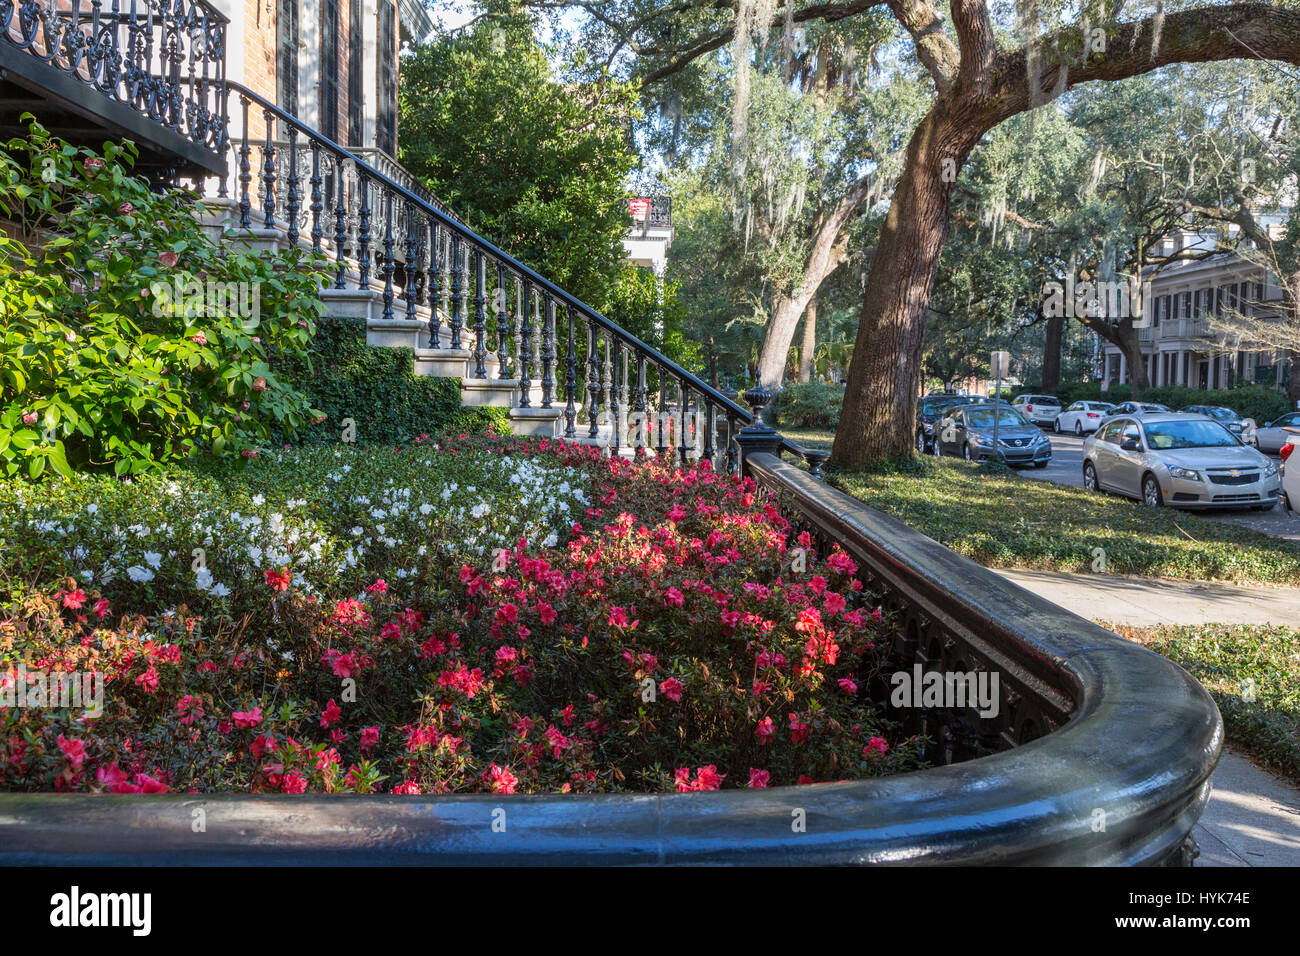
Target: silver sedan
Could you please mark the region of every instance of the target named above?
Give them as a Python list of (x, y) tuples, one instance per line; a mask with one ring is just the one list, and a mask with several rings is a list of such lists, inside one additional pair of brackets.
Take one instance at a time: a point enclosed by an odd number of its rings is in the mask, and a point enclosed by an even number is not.
[(1083, 482), (1086, 489), (1109, 491), (1138, 499), (1152, 506), (1168, 505), (1179, 508), (1249, 508), (1266, 511), (1275, 504), (1281, 481), (1277, 463), (1244, 443), (1216, 421), (1200, 415), (1175, 413), (1151, 413), (1114, 418), (1083, 443)]
[(1254, 434), (1259, 450), (1267, 454), (1278, 454), (1282, 446), (1296, 436), (1297, 432), (1288, 429), (1300, 430), (1300, 412), (1291, 412), (1278, 419), (1256, 428)]

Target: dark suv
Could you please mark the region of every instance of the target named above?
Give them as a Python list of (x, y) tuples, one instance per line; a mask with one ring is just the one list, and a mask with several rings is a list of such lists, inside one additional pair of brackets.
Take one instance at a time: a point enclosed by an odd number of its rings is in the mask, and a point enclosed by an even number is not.
[(918, 402), (915, 433), (915, 447), (920, 454), (928, 454), (933, 451), (934, 429), (937, 423), (941, 421), (947, 412), (954, 408), (986, 401), (978, 396), (948, 395), (933, 395), (923, 398)]

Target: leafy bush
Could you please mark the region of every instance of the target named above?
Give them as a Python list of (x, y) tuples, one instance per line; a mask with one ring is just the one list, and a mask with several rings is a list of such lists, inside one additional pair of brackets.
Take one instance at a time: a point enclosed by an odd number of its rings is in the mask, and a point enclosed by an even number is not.
[(789, 383), (784, 386), (773, 405), (772, 415), (766, 416), (775, 425), (796, 428), (838, 428), (840, 413), (845, 391), (842, 385), (818, 383)]
[[(74, 579), (26, 592), (0, 623), (0, 650), (44, 668), (106, 675), (103, 713), (89, 724), (73, 709), (10, 706), (0, 711), (0, 787), (6, 790), (371, 792), (701, 790), (867, 777), (919, 766), (917, 740), (886, 742), (884, 725), (858, 691), (880, 671), (890, 634), (844, 554), (813, 555), (807, 572), (791, 578), (783, 566), (791, 528), (747, 483), (714, 474), (705, 464), (684, 472), (601, 458), (597, 450), (545, 441), (473, 439), (399, 460), (343, 450), (313, 492), (332, 500), (283, 505), (283, 512), (309, 511), (324, 524), (331, 508), (391, 510), (356, 536), (355, 555), (387, 575), (360, 588), (344, 574), (327, 590), (311, 587), (311, 561), (297, 569), (314, 542), (244, 518), (244, 533), (266, 547), (258, 577), (240, 583), (243, 613), (222, 612), (198, 586), (145, 596), (119, 576), (92, 588)], [(466, 509), (505, 473), (563, 471), (599, 502), (553, 547), (522, 534), (514, 549), (464, 562), (435, 561), (414, 576), (401, 574), (417, 549), (458, 540), (451, 524), (428, 533), (414, 517), (449, 467), (473, 485), (452, 496)], [(238, 508), (254, 486), (275, 497), (292, 492), (296, 463), (289, 457), (256, 463), (231, 479), (231, 500), (214, 499), (196, 521)], [(544, 505), (554, 491), (551, 483), (490, 496), (493, 509), (519, 503), (516, 520)], [(154, 609), (139, 616), (123, 612), (148, 596)], [(290, 568), (276, 566), (282, 541)], [(468, 535), (478, 517), (460, 516)]]
[(75, 578), (83, 587), (98, 587), (111, 597), (115, 609), (137, 613), (185, 604), (199, 612), (256, 616), (261, 608), (264, 569), (289, 567), (294, 585), (311, 594), (333, 589), (351, 594), (380, 576), (424, 589), (437, 587), (449, 562), (481, 559), (495, 548), (511, 546), (521, 537), (554, 543), (584, 511), (590, 490), (583, 475), (573, 476), (548, 456), (507, 458), (482, 451), (440, 455), (435, 444), (417, 442), (414, 447), (371, 451), (350, 445), (316, 446), (267, 453), (243, 469), (220, 463), (121, 481), (95, 475), (35, 486), (15, 481), (0, 483), (0, 547), (6, 551), (6, 585), (25, 590), (46, 575)]
[(475, 433), (493, 427), (500, 433), (509, 427), (507, 408), (462, 407), (460, 380), (415, 375), (410, 350), (366, 345), (363, 320), (324, 317), (320, 320), (308, 351), (285, 364), (284, 375), (304, 392), (315, 407), (320, 409), (325, 419), (300, 429), (294, 437), (306, 443), (338, 442), (341, 438), (344, 419), (354, 422), (354, 440), (359, 445), (394, 445), (446, 429)]
[(1199, 680), (1214, 698), (1222, 714), (1228, 737), (1244, 746), (1255, 758), (1300, 782), (1300, 632), (1287, 626), (1211, 625), (1175, 626), (1147, 629), (1121, 628), (1119, 632), (1174, 660)]
[(311, 337), (321, 305), (316, 294), (322, 272), (309, 253), (297, 249), (277, 256), (259, 255), (236, 243), (216, 243), (202, 232), (191, 200), (179, 191), (153, 192), (145, 180), (130, 174), (135, 148), (106, 143), (102, 154), (61, 142), (33, 121), (28, 138), (10, 140), (0, 155), (0, 212), (18, 222), (24, 241), (0, 237), (0, 475), (110, 470), (117, 474), (138, 474), (202, 448), (216, 453), (253, 455), (269, 436), (271, 425), (291, 431), (317, 416), (302, 394), (282, 379), (278, 366), (286, 358), (301, 354)]

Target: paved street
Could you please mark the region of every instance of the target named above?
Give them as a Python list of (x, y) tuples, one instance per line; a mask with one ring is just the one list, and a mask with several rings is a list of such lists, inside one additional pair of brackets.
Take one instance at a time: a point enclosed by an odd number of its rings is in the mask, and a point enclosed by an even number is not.
[[(1237, 524), (1267, 534), (1292, 540), (1300, 540), (1300, 517), (1293, 517), (1277, 505), (1271, 512), (1221, 510), (1186, 512), (1192, 522), (1205, 518)], [(1082, 488), (1082, 455), (1083, 439), (1070, 435), (1051, 434), (1053, 459), (1045, 469), (1026, 468), (1019, 472), (1027, 477), (1046, 480)], [(1133, 507), (1142, 507), (1134, 500)], [(1196, 534), (1190, 526), (1189, 533)]]

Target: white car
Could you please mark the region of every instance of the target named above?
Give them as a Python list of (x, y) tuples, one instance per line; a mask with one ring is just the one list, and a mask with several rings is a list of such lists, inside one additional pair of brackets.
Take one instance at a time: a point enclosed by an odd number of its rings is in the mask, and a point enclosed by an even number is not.
[(1059, 400), (1053, 396), (1033, 394), (1023, 394), (1013, 399), (1012, 406), (1033, 424), (1043, 426), (1052, 425), (1061, 410), (1061, 405)]
[(1056, 433), (1071, 432), (1079, 436), (1096, 431), (1102, 421), (1114, 407), (1111, 403), (1096, 401), (1079, 401), (1070, 405), (1056, 417), (1053, 427)]
[(1289, 440), (1284, 443), (1280, 450), (1282, 482), (1279, 498), (1284, 508), (1293, 514), (1300, 510), (1300, 467), (1288, 468), (1287, 463), (1296, 447), (1296, 443), (1300, 441), (1300, 427), (1287, 427)]

